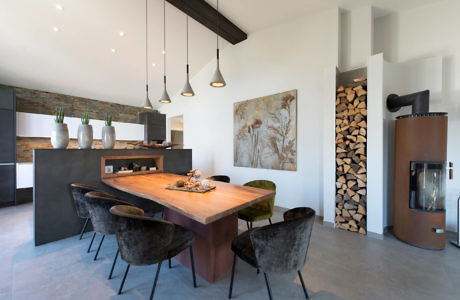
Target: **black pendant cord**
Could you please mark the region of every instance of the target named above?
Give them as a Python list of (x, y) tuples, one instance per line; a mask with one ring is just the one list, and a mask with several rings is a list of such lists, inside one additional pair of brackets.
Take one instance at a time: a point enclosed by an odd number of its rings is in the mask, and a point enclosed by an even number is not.
[(146, 88), (147, 98), (148, 96), (148, 4), (148, 0), (146, 0), (145, 3), (145, 9), (146, 13), (145, 17), (145, 21), (146, 31), (145, 29), (146, 40), (145, 38), (146, 44), (145, 54), (146, 62), (146, 70), (145, 68), (146, 76)]
[(187, 76), (187, 80), (189, 76), (189, 25), (188, 14), (186, 17), (186, 31), (187, 29), (186, 36), (186, 41), (187, 43), (186, 47), (187, 51), (186, 56), (187, 64), (186, 68)]
[(217, 0), (217, 11), (216, 9), (217, 15), (217, 34), (216, 38), (217, 54), (217, 60), (219, 60), (219, 39), (220, 29), (220, 25), (219, 8), (219, 0)]
[(166, 14), (165, 10), (166, 4), (165, 5), (166, 0), (164, 0), (164, 22), (163, 26), (164, 32), (164, 47), (163, 51), (164, 59), (164, 82), (166, 88), (166, 36), (165, 32), (166, 24)]

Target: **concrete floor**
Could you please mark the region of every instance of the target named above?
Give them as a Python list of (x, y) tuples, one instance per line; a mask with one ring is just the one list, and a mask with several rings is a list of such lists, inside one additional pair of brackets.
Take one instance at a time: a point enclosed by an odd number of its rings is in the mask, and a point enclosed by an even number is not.
[[(392, 235), (386, 235), (383, 241), (327, 227), (317, 222), (314, 228), (310, 245), (308, 262), (302, 271), (311, 299), (460, 299), (460, 250), (448, 244), (444, 251), (429, 251), (410, 246), (397, 240)], [(33, 247), (33, 212), (31, 203), (20, 206), (0, 209), (0, 299), (147, 299), (157, 266), (132, 267), (125, 284), (124, 292), (121, 296), (116, 295), (126, 263), (119, 261), (114, 272), (114, 278), (110, 281), (106, 279), (116, 247), (115, 237), (106, 237), (97, 262), (93, 261), (94, 249), (91, 254), (85, 253), (91, 236), (88, 232), (82, 241), (74, 237), (37, 247)], [(214, 284), (209, 284), (198, 277), (198, 288), (194, 289), (190, 270), (173, 261), (174, 268), (170, 269), (163, 263), (154, 299), (226, 299), (230, 280), (230, 272)], [(237, 266), (234, 287), (234, 299), (268, 299), (263, 276), (242, 261)], [(272, 273), (270, 277), (274, 299), (304, 299), (300, 283), (295, 274), (279, 276)], [(273, 221), (281, 220), (281, 214), (277, 213)], [(244, 230), (246, 225), (241, 222), (240, 229)]]

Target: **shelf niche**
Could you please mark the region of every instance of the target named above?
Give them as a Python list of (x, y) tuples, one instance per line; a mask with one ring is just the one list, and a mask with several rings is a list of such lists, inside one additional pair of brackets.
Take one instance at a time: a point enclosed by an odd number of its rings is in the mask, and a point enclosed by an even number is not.
[[(128, 176), (143, 175), (148, 174), (159, 173), (163, 172), (163, 155), (148, 155), (144, 156), (109, 156), (101, 157), (101, 178), (103, 179), (117, 177)], [(118, 173), (120, 167), (128, 167), (132, 164), (136, 164), (140, 166), (138, 167), (146, 166), (148, 170), (142, 170), (134, 171), (134, 165), (132, 169), (132, 172)], [(113, 173), (106, 173), (106, 166), (112, 166)], [(156, 170), (150, 170), (151, 167), (156, 167)]]

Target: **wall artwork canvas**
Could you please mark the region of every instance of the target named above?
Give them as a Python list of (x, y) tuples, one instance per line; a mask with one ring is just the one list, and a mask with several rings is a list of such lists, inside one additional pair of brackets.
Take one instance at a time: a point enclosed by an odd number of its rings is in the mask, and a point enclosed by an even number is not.
[(297, 163), (297, 90), (289, 91), (244, 101), (234, 103), (234, 166), (245, 167), (295, 171)]

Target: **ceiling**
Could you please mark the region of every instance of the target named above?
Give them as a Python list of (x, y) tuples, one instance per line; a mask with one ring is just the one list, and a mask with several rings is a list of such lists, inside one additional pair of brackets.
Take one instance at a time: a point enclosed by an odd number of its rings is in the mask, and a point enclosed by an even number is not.
[[(145, 98), (145, 1), (139, 0), (0, 0), (0, 83), (131, 105), (140, 106)], [(347, 9), (372, 4), (384, 11), (397, 11), (434, 1), (430, 0), (242, 0), (221, 0), (219, 4), (222, 14), (250, 35), (255, 31), (302, 16), (338, 6)], [(186, 45), (185, 15), (167, 2), (166, 7), (166, 41), (168, 90), (171, 96), (180, 91), (185, 81)], [(163, 0), (149, 0), (148, 18), (149, 22), (149, 78), (150, 97), (154, 106), (159, 107), (156, 100), (161, 93), (163, 65)], [(216, 35), (195, 21), (190, 19), (190, 62), (192, 76), (215, 56)], [(61, 4), (64, 10), (57, 10), (56, 4)], [(211, 5), (215, 6), (215, 0), (207, 0)], [(222, 41), (222, 49), (229, 43)], [(119, 34), (120, 30), (124, 32), (123, 38)]]

